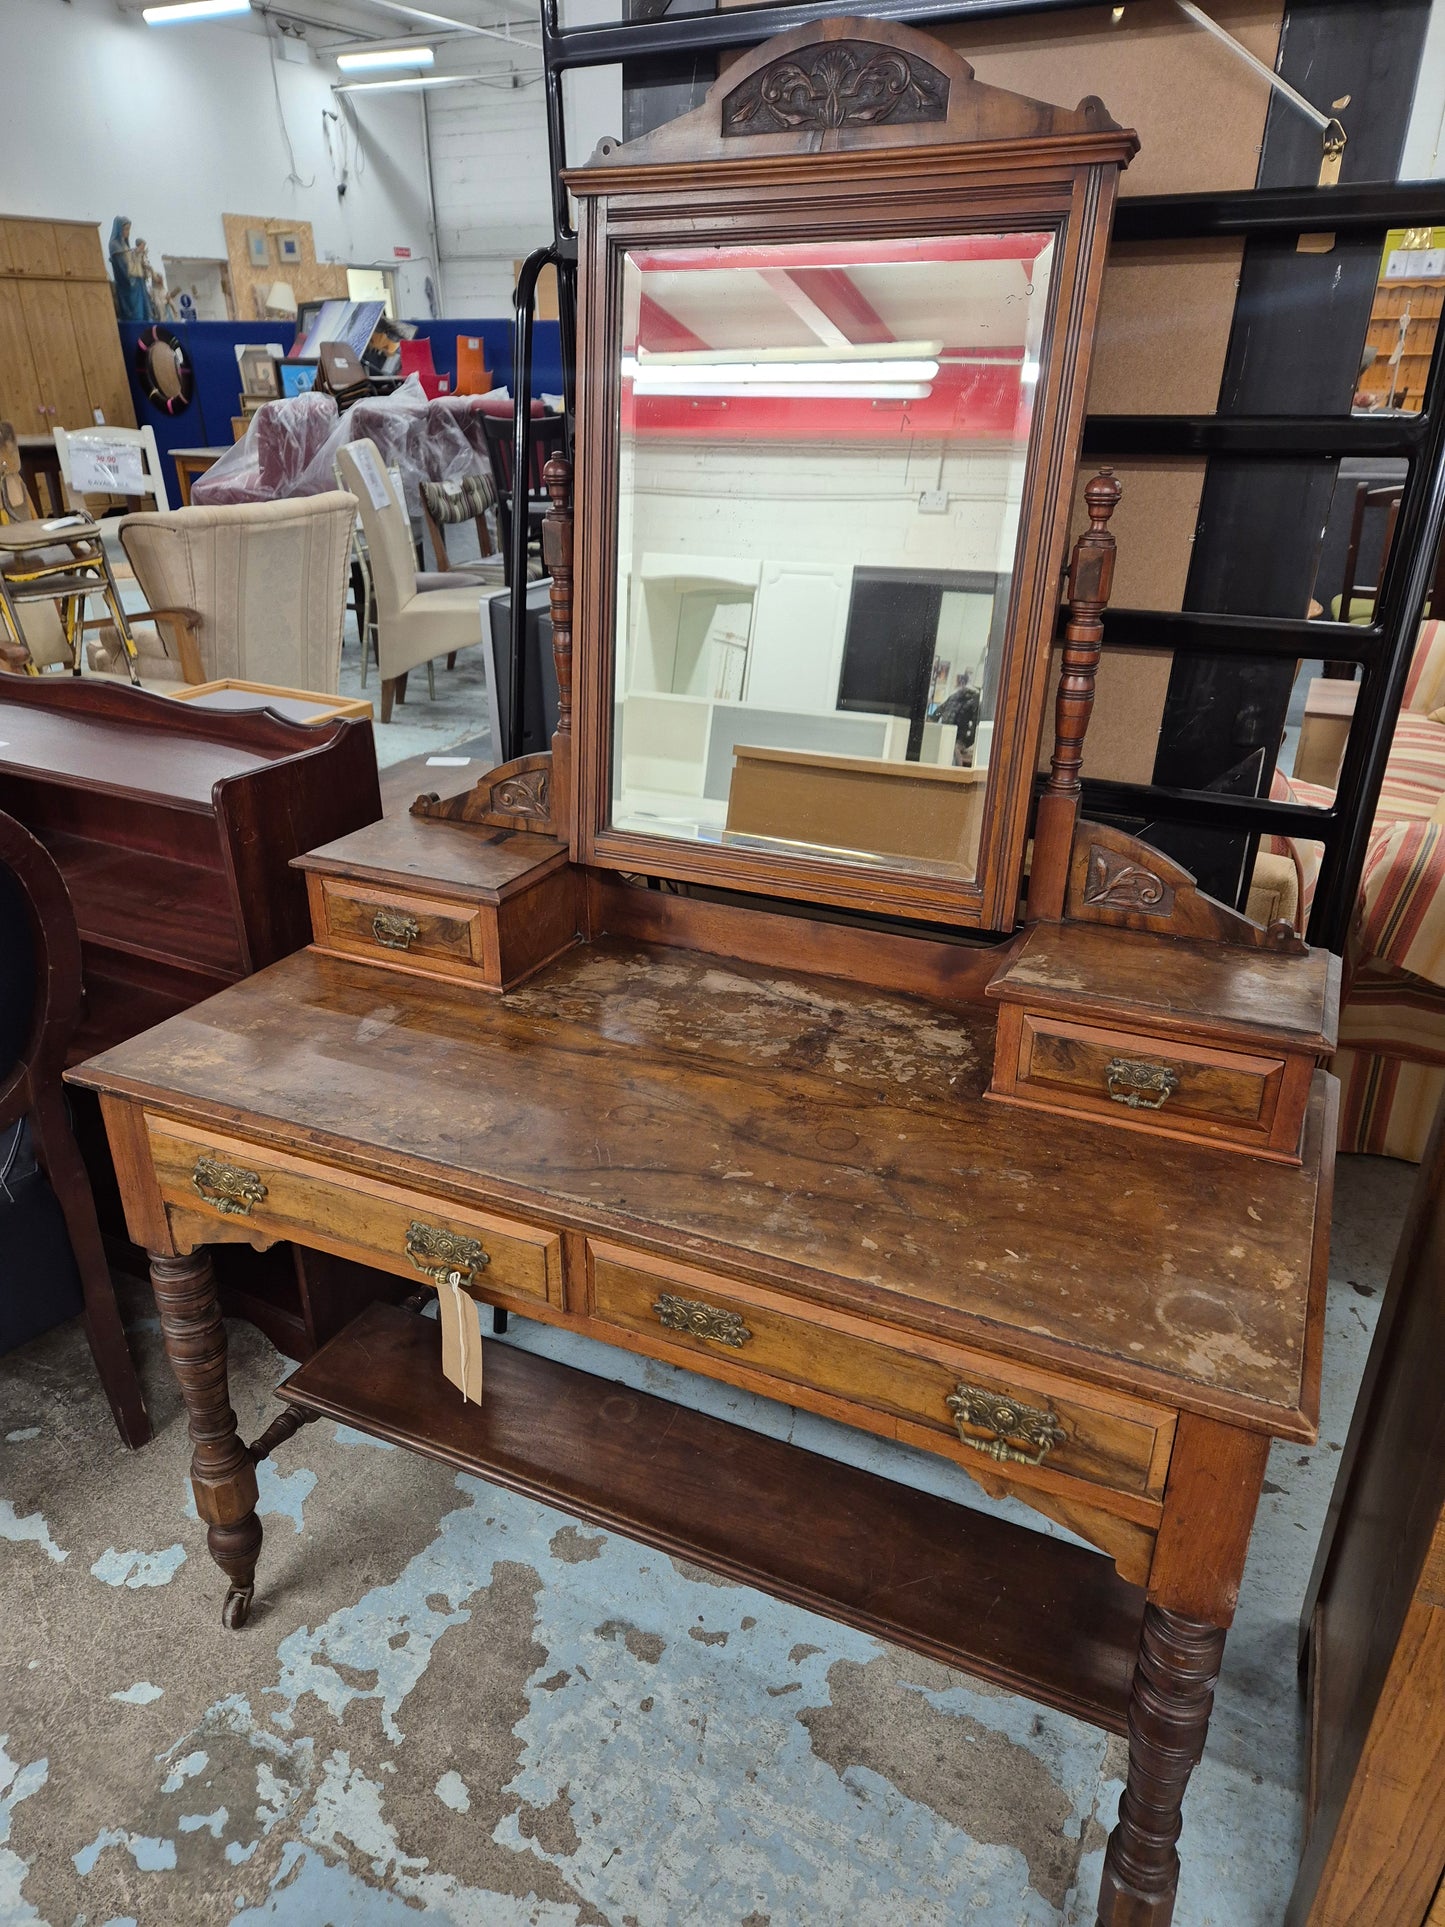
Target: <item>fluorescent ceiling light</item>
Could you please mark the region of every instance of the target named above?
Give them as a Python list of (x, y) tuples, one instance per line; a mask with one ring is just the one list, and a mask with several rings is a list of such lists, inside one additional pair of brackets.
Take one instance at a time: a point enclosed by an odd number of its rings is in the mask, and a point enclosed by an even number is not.
[(339, 83), (333, 88), (333, 93), (348, 92), (445, 87), (469, 84), (475, 77), (466, 75), (420, 76), (381, 80), (355, 81)]
[(863, 344), (803, 345), (742, 350), (737, 348), (684, 351), (640, 351), (638, 361), (641, 368), (704, 369), (724, 365), (730, 369), (744, 362), (756, 366), (778, 365), (785, 373), (802, 368), (811, 374), (845, 364), (850, 367), (886, 361), (892, 369), (901, 361), (938, 361), (944, 345), (936, 341), (895, 341)]
[(753, 391), (779, 393), (805, 388), (807, 392), (850, 395), (879, 384), (910, 387), (933, 381), (940, 369), (936, 359), (799, 360), (795, 361), (719, 361), (686, 364), (652, 357), (623, 357), (622, 376), (632, 379), (636, 394), (731, 393)]
[(147, 25), (177, 24), (243, 14), (251, 12), (251, 0), (176, 0), (176, 3), (148, 6), (143, 9), (143, 17)]
[(376, 70), (391, 68), (431, 68), (434, 63), (434, 50), (429, 46), (414, 46), (341, 52), (336, 55), (338, 66), (345, 72)]
[(756, 385), (722, 379), (673, 384), (660, 377), (650, 383), (637, 382), (633, 392), (643, 398), (671, 396), (679, 398), (726, 397), (761, 399), (870, 399), (903, 401), (927, 399), (932, 388), (924, 382), (878, 381), (831, 382), (796, 379)]

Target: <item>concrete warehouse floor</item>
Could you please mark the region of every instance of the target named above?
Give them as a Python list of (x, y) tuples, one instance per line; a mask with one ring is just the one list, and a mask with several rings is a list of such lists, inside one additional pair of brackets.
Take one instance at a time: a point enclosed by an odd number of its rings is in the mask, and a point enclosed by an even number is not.
[[(422, 1919), (457, 1927), (827, 1927), (853, 1920), (865, 1927), (1091, 1927), (1104, 1838), (1119, 1796), (1122, 1746), (1077, 1722), (326, 1422), (309, 1427), (260, 1470), (266, 1544), (252, 1625), (228, 1636), (218, 1621), (223, 1588), (188, 1497), (186, 1429), (146, 1295), (129, 1306), (158, 1436), (136, 1455), (121, 1449), (75, 1323), (0, 1361), (0, 1927), (390, 1926)], [(1319, 1448), (1275, 1448), (1207, 1750), (1186, 1802), (1178, 1927), (1278, 1927), (1299, 1847), (1303, 1752), (1294, 1658), (1296, 1618), (1414, 1170), (1353, 1157), (1340, 1170)], [(506, 1341), (557, 1349), (598, 1369), (979, 1504), (977, 1492), (954, 1467), (618, 1352), (516, 1322)], [(232, 1327), (233, 1393), (245, 1435), (261, 1430), (284, 1362), (251, 1327)]]

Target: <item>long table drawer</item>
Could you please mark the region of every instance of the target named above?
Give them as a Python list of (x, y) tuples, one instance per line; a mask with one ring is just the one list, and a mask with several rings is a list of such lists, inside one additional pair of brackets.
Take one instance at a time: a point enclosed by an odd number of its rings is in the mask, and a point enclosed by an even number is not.
[(295, 1239), (421, 1282), (455, 1270), (460, 1281), (483, 1298), (562, 1302), (562, 1255), (559, 1234), (360, 1175), (147, 1115), (147, 1128), (152, 1160), (161, 1192), (173, 1218), (201, 1220), (198, 1235), (206, 1240), (248, 1238)]
[(1161, 1496), (1173, 1433), (1174, 1414), (1144, 1402), (1101, 1392), (981, 1354), (896, 1333), (880, 1343), (875, 1325), (868, 1335), (786, 1309), (776, 1296), (597, 1241), (589, 1241), (590, 1303), (594, 1319), (646, 1339), (648, 1351), (674, 1350), (725, 1376), (725, 1360), (777, 1381), (774, 1395), (786, 1401), (792, 1388), (804, 1387), (931, 1432), (961, 1448), (949, 1454), (984, 1471), (1043, 1466), (1088, 1484), (1151, 1499)]

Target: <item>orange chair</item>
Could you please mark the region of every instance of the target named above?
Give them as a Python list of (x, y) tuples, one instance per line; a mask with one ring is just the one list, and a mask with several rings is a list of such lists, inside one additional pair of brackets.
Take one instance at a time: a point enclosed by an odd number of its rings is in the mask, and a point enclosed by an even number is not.
[(495, 383), (486, 366), (485, 341), (479, 336), (459, 335), (456, 339), (456, 360), (457, 374), (454, 393), (465, 395), (482, 395), (488, 393)]

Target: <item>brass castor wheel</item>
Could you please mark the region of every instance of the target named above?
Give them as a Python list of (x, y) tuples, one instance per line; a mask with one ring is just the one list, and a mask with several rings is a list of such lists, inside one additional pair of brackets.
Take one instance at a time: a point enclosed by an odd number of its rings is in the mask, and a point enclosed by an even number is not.
[(238, 1630), (246, 1624), (249, 1618), (255, 1589), (251, 1586), (242, 1587), (232, 1586), (227, 1594), (222, 1613), (223, 1626), (229, 1630)]

